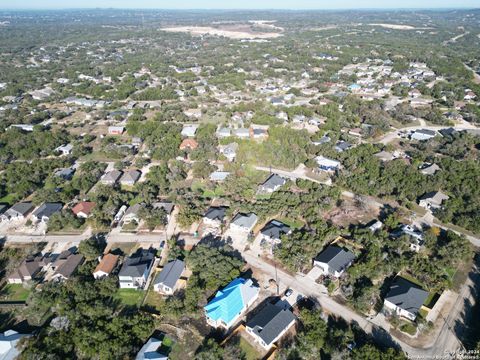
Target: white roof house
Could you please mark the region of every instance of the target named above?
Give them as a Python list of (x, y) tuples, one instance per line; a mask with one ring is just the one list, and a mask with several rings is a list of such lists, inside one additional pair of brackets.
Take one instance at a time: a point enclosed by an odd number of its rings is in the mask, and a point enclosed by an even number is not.
[(153, 337), (152, 336), (143, 346), (138, 353), (135, 359), (136, 360), (167, 360), (168, 356), (163, 354), (159, 352), (158, 351), (162, 344), (162, 341)]
[(336, 170), (341, 167), (341, 163), (340, 162), (332, 159), (326, 158), (322, 156), (317, 156), (315, 159), (317, 163), (320, 170), (328, 171), (332, 171)]
[(31, 335), (21, 334), (13, 330), (9, 330), (2, 333), (4, 334), (0, 333), (0, 360), (12, 360), (16, 359), (19, 354), (20, 356), (20, 352), (17, 348), (17, 345), (21, 338)]
[(181, 133), (182, 136), (187, 137), (194, 137), (199, 125), (185, 125), (182, 130)]

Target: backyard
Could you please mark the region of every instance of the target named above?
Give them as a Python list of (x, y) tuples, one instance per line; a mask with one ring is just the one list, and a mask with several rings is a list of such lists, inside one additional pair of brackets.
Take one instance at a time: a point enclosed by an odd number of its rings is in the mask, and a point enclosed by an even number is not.
[(26, 301), (31, 291), (30, 289), (25, 289), (22, 284), (7, 284), (0, 289), (0, 301), (22, 301), (22, 302)]

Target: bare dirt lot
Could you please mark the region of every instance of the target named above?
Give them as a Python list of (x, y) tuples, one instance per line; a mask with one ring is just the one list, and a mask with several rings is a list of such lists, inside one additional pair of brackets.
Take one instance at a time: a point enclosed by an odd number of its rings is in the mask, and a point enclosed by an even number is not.
[(161, 30), (168, 32), (181, 32), (188, 33), (194, 36), (211, 35), (222, 36), (234, 39), (268, 39), (283, 36), (280, 32), (266, 32), (254, 31), (253, 25), (234, 24), (236, 25), (225, 25), (213, 27), (207, 26), (183, 26), (163, 28)]

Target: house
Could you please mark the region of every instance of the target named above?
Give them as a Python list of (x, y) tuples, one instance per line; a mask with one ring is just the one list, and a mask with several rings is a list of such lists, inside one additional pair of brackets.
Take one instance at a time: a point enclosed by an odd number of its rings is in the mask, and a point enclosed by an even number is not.
[(78, 266), (82, 264), (84, 259), (83, 255), (79, 254), (74, 254), (67, 251), (68, 253), (64, 253), (60, 254), (60, 257), (55, 260), (53, 267), (55, 271), (51, 279), (57, 281), (67, 280), (71, 277), (78, 267)]
[(334, 171), (340, 168), (341, 164), (339, 161), (334, 160), (321, 156), (317, 156), (315, 159), (318, 165), (319, 169), (319, 170), (328, 171)]
[(17, 203), (0, 216), (1, 221), (10, 221), (23, 220), (33, 208), (33, 204), (30, 202), (19, 202), (21, 203)]
[(410, 250), (419, 252), (424, 243), (424, 237), (422, 232), (418, 230), (414, 227), (410, 225), (403, 224), (397, 229), (390, 234), (393, 238), (397, 238), (405, 235), (409, 237), (410, 243)]
[(390, 289), (384, 300), (384, 307), (398, 316), (401, 316), (413, 321), (415, 320), (421, 307), (423, 305), (429, 294), (428, 292), (424, 290), (419, 286), (401, 277), (397, 276), (394, 282), (390, 287)]
[(203, 218), (204, 225), (205, 224), (211, 226), (218, 227), (223, 223), (227, 208), (228, 207), (210, 207), (205, 214)]
[(30, 281), (47, 265), (48, 261), (45, 257), (41, 256), (37, 256), (31, 257), (26, 258), (14, 272), (8, 276), (8, 283), (13, 284), (20, 284), (26, 281)]
[(383, 227), (383, 223), (382, 222), (378, 220), (373, 220), (375, 221), (370, 222), (367, 226), (369, 230), (373, 233), (377, 232), (379, 230)]
[(13, 330), (8, 330), (3, 333), (0, 333), (0, 360), (12, 360), (17, 359), (21, 352), (21, 350), (17, 348), (19, 342), (22, 338), (31, 336), (25, 334), (21, 334)]
[(260, 233), (262, 240), (271, 243), (272, 245), (281, 243), (281, 238), (283, 235), (287, 235), (291, 232), (291, 228), (287, 225), (277, 220), (271, 220), (263, 227)]
[(142, 138), (138, 137), (132, 137), (131, 144), (135, 147), (139, 147), (141, 146), (143, 142)]
[(176, 260), (169, 262), (156, 277), (153, 284), (154, 291), (167, 295), (173, 295), (176, 289), (179, 280), (182, 274), (185, 269), (185, 264), (182, 260), (176, 259)]
[(125, 213), (123, 217), (123, 221), (126, 225), (127, 224), (134, 222), (139, 223), (140, 221), (139, 212), (141, 208), (142, 210), (143, 204), (139, 203), (129, 206)]
[(209, 177), (210, 181), (217, 182), (222, 182), (226, 180), (226, 179), (230, 174), (230, 172), (222, 171), (215, 171), (211, 173)]
[(442, 206), (442, 202), (449, 199), (449, 196), (439, 191), (435, 192), (432, 192), (424, 194), (419, 200), (419, 206), (420, 206), (428, 210), (433, 209), (440, 209)]
[(93, 273), (94, 278), (97, 279), (104, 277), (106, 277), (110, 275), (116, 266), (118, 262), (119, 257), (120, 256), (109, 253), (102, 257), (95, 269)]
[(125, 172), (124, 173), (120, 179), (120, 184), (126, 186), (133, 186), (139, 179), (142, 173), (138, 170), (130, 170)]
[(185, 139), (184, 139), (180, 145), (180, 150), (195, 150), (198, 146), (198, 144), (196, 140), (189, 138)]
[[(452, 137), (459, 133), (458, 132), (455, 128), (451, 127), (448, 128), (444, 128), (437, 131), (444, 137)], [(461, 119), (463, 119), (462, 117)]]
[(231, 129), (229, 128), (223, 127), (219, 127), (216, 132), (217, 137), (220, 138), (225, 138), (231, 136)]
[(230, 163), (234, 161), (236, 156), (236, 152), (238, 148), (238, 144), (236, 143), (231, 143), (229, 144), (224, 146), (220, 146), (219, 149), (220, 153), (224, 155)]
[(276, 174), (271, 174), (264, 183), (259, 186), (257, 193), (272, 193), (277, 190), (286, 183), (286, 180), (280, 176)]
[(63, 203), (45, 203), (38, 207), (32, 214), (32, 220), (35, 222), (43, 222), (45, 223), (49, 221), (49, 219), (52, 215), (61, 211), (63, 207)]
[(246, 330), (254, 339), (258, 343), (267, 351), (295, 324), (296, 318), (292, 312), (288, 309), (269, 303), (245, 324)]
[(353, 262), (356, 256), (351, 252), (340, 247), (336, 246), (328, 246), (313, 260), (313, 265), (318, 267), (323, 270), (323, 275), (330, 275), (339, 278), (344, 272)]
[(157, 209), (162, 208), (165, 212), (167, 216), (167, 223), (168, 221), (169, 223), (171, 214), (175, 206), (174, 204), (175, 203), (163, 201), (165, 202), (160, 202), (152, 203), (152, 207), (155, 209)]
[(214, 298), (204, 307), (207, 323), (214, 328), (218, 328), (220, 327), (227, 330), (239, 320), (239, 319), (245, 312), (256, 300), (258, 298), (260, 289), (254, 285), (251, 279), (237, 278), (232, 281), (224, 288), (216, 293)]
[(61, 178), (65, 180), (70, 180), (72, 179), (75, 172), (75, 169), (71, 168), (60, 168), (62, 169), (57, 169), (54, 174), (56, 176)]
[(420, 129), (413, 132), (410, 137), (412, 140), (425, 141), (430, 139), (436, 136), (436, 132), (432, 130), (428, 129)]
[(442, 169), (436, 164), (426, 164), (426, 165), (420, 168), (420, 172), (425, 175), (433, 175), (438, 171)]
[(143, 289), (146, 283), (155, 259), (154, 252), (152, 249), (144, 249), (140, 248), (137, 252), (129, 257), (127, 257), (123, 264), (119, 273), (119, 284), (120, 288), (124, 288)]
[(245, 213), (238, 213), (233, 219), (230, 224), (230, 230), (240, 232), (246, 232), (250, 233), (253, 229), (258, 219), (257, 215), (253, 213), (243, 214)]
[(249, 132), (250, 130), (250, 138), (260, 140), (268, 138), (268, 129), (257, 126), (258, 127), (250, 127)]
[(250, 137), (250, 130), (247, 128), (240, 128), (233, 130), (233, 133), (235, 137), (246, 139)]
[(70, 155), (73, 149), (73, 145), (71, 144), (65, 144), (67, 145), (62, 145), (56, 148), (55, 151), (60, 153), (64, 156)]
[(351, 148), (352, 146), (351, 144), (345, 141), (338, 141), (335, 146), (335, 150), (338, 152), (342, 152), (347, 150)]
[(162, 341), (153, 337), (151, 337), (142, 347), (135, 358), (135, 360), (168, 360), (168, 356), (163, 354), (159, 350), (162, 345)]
[(375, 154), (373, 155), (376, 157), (381, 160), (381, 161), (386, 162), (390, 161), (396, 158), (391, 152), (383, 151), (382, 151)]
[(194, 137), (199, 125), (184, 125), (183, 130), (182, 128), (181, 135), (184, 137)]
[(108, 134), (111, 135), (122, 135), (125, 130), (125, 127), (123, 126), (109, 126), (108, 129)]
[(113, 170), (108, 172), (103, 175), (100, 181), (102, 184), (109, 185), (114, 185), (122, 175), (122, 172), (118, 170)]
[(86, 219), (90, 216), (92, 211), (96, 204), (95, 202), (93, 202), (84, 201), (77, 203), (72, 209), (72, 211), (77, 217)]

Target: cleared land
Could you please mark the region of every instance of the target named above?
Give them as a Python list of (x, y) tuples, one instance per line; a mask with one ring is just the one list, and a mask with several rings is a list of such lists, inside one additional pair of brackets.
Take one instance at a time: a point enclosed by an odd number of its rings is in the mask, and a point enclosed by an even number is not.
[(188, 33), (194, 36), (210, 35), (227, 37), (234, 39), (263, 39), (276, 38), (284, 35), (280, 33), (276, 32), (261, 32), (253, 31), (251, 26), (245, 25), (236, 25), (232, 26), (215, 27), (203, 26), (185, 26), (162, 28), (161, 30), (168, 32), (179, 32)]

